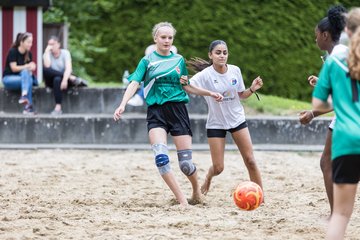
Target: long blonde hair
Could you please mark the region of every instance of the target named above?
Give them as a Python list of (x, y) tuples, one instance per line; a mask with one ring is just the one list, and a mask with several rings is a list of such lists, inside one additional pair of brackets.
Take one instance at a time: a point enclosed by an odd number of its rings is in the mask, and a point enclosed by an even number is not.
[(348, 64), (349, 68), (349, 72), (352, 79), (360, 80), (360, 26), (360, 8), (353, 8), (346, 16), (346, 26), (348, 30), (352, 32), (352, 33), (349, 50)]

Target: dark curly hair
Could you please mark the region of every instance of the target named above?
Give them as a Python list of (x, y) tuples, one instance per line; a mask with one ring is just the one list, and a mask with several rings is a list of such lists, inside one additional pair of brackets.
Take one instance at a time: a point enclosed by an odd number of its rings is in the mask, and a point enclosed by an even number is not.
[(317, 28), (320, 32), (329, 32), (333, 41), (334, 42), (338, 42), (340, 38), (341, 33), (344, 29), (345, 25), (345, 15), (344, 15), (347, 11), (344, 7), (340, 5), (337, 5), (330, 8), (327, 13), (327, 17), (324, 18), (318, 23)]

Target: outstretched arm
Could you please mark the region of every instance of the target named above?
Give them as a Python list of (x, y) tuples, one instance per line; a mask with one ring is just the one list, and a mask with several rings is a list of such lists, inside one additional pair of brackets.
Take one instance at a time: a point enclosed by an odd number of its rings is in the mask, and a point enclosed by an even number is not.
[(245, 99), (252, 95), (254, 93), (263, 86), (263, 82), (259, 75), (256, 79), (254, 79), (250, 87), (242, 92), (240, 92), (238, 93), (240, 98), (243, 99)]
[(315, 97), (313, 97), (312, 100), (313, 109), (316, 111), (323, 111), (321, 112), (331, 111), (333, 109), (332, 104), (332, 99), (329, 97), (327, 101), (325, 102)]
[(317, 110), (304, 110), (299, 113), (299, 120), (301, 124), (305, 125), (309, 123), (316, 117), (330, 112), (333, 111), (332, 109), (330, 110), (331, 109), (323, 111)]
[[(219, 93), (217, 93), (198, 87), (191, 84), (187, 84), (189, 85), (183, 85), (183, 88), (187, 93), (192, 94), (203, 96), (209, 96), (213, 97), (216, 101), (221, 101), (223, 100), (223, 96)], [(188, 83), (187, 76), (181, 76), (181, 83)]]
[(119, 120), (120, 119), (122, 114), (125, 110), (125, 107), (127, 103), (137, 90), (139, 85), (139, 83), (135, 81), (131, 81), (129, 85), (128, 85), (121, 102), (119, 106), (115, 111), (113, 117), (115, 121)]

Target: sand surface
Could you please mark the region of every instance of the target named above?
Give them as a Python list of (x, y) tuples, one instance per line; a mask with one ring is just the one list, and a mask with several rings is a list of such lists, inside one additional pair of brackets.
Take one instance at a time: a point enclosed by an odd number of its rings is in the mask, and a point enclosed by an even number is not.
[[(248, 175), (241, 158), (237, 152), (230, 151), (226, 152), (224, 173), (214, 178), (212, 186), (203, 204), (189, 207), (185, 209), (173, 204), (173, 196), (159, 175), (154, 164), (152, 151), (110, 151), (66, 150), (0, 150), (0, 239), (162, 239), (285, 239), (289, 240), (298, 239), (324, 239), (326, 227), (326, 220), (329, 210), (319, 164), (320, 153), (254, 152), (262, 173), (266, 203), (256, 210), (249, 212), (242, 211), (236, 208), (230, 196), (232, 189), (240, 182), (248, 179)], [(347, 230), (346, 239), (360, 239), (360, 194), (358, 193), (354, 211)], [(203, 181), (211, 161), (209, 152), (194, 152), (193, 157), (199, 171), (199, 181)], [(170, 155), (172, 168), (186, 195), (190, 198), (191, 192), (190, 184), (180, 171), (177, 164), (176, 155), (172, 150)]]

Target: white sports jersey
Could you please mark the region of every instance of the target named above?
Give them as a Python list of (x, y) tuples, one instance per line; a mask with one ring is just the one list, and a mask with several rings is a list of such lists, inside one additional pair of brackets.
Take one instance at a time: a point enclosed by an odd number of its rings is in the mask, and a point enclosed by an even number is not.
[(190, 84), (215, 92), (221, 93), (224, 97), (223, 102), (217, 102), (214, 98), (207, 96), (205, 98), (209, 109), (206, 127), (208, 129), (230, 129), (238, 126), (245, 121), (245, 113), (239, 97), (238, 92), (243, 92), (245, 88), (240, 68), (236, 66), (228, 64), (227, 72), (223, 74), (217, 72), (212, 65), (193, 76), (190, 80)]

